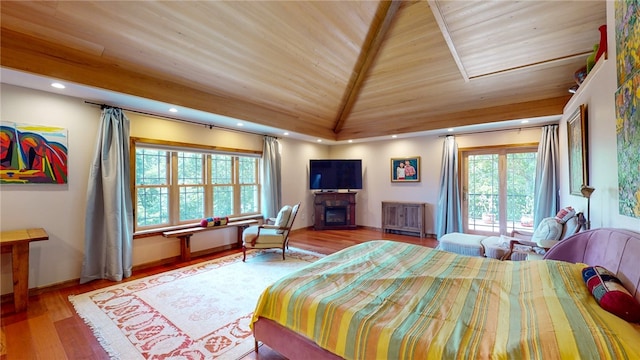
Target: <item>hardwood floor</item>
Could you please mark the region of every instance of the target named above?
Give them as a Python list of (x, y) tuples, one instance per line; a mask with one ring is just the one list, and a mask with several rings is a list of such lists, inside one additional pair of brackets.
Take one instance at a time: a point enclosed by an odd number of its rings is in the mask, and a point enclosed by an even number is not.
[[(53, 287), (37, 291), (30, 297), (27, 311), (15, 315), (12, 302), (3, 303), (1, 307), (0, 360), (23, 359), (109, 359), (107, 355), (93, 335), (91, 330), (77, 314), (68, 299), (69, 295), (74, 295), (113, 285), (112, 281), (98, 280), (87, 284), (62, 287)], [(329, 254), (353, 245), (375, 239), (386, 239), (433, 247), (437, 246), (437, 240), (430, 238), (423, 238), (394, 234), (386, 234), (374, 229), (340, 230), (315, 231), (311, 229), (295, 230), (290, 236), (290, 246), (313, 251), (324, 254)], [(134, 276), (124, 281), (129, 281), (188, 265), (205, 261), (240, 252), (241, 250), (235, 249), (193, 259), (189, 262), (158, 266), (134, 272)], [(266, 346), (261, 346), (258, 353), (251, 353), (243, 359), (284, 359)]]

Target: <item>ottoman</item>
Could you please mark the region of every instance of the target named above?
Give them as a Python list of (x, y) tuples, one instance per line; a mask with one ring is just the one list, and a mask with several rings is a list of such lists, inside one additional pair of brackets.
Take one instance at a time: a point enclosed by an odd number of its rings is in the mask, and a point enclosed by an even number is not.
[(463, 255), (476, 256), (484, 257), (485, 253), (484, 248), (481, 242), (488, 236), (459, 233), (450, 233), (442, 236), (439, 240), (439, 244), (436, 249), (438, 249)]
[(509, 240), (504, 238), (500, 236), (490, 236), (484, 238), (481, 242), (484, 248), (486, 258), (501, 259), (506, 255), (509, 250)]

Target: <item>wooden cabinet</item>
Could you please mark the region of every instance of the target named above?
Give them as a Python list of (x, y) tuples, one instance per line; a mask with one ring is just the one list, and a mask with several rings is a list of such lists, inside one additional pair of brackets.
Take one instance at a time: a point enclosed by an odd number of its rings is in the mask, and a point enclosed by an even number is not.
[(426, 223), (425, 219), (426, 209), (426, 203), (407, 202), (382, 201), (382, 228), (384, 232), (393, 231), (413, 233), (417, 233), (421, 237), (425, 236), (426, 232)]

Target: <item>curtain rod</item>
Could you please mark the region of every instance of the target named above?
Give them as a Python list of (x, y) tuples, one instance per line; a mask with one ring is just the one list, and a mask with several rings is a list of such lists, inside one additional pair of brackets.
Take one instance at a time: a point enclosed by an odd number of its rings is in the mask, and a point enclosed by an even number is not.
[(210, 129), (220, 129), (224, 130), (263, 136), (273, 136), (270, 135), (243, 130), (235, 129), (212, 124), (208, 124), (200, 122), (189, 120), (172, 117), (163, 115), (159, 115), (142, 111), (119, 107), (119, 106), (97, 103), (85, 100), (84, 103), (99, 106), (103, 109), (106, 107), (114, 107), (119, 108), (125, 111), (131, 112), (163, 119), (171, 120), (180, 122), (184, 122), (196, 125), (201, 125), (206, 127)]
[(443, 137), (461, 135), (470, 135), (477, 134), (494, 132), (507, 131), (518, 131), (526, 129), (539, 128), (541, 128), (548, 125), (559, 125), (554, 123), (548, 123), (550, 124), (540, 125), (533, 125), (524, 127), (510, 128), (503, 129), (485, 130), (474, 131), (459, 133), (454, 133), (441, 135), (438, 137)]

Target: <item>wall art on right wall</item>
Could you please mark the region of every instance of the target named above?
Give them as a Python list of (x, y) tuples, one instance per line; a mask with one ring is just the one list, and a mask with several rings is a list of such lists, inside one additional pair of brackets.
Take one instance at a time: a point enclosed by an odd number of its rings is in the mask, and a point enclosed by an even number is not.
[(637, 56), (640, 52), (640, 3), (636, 0), (623, 0), (615, 2), (615, 23), (617, 82), (618, 87), (615, 94), (617, 147), (618, 161), (618, 178), (619, 212), (623, 215), (640, 218), (640, 78), (640, 60)]

